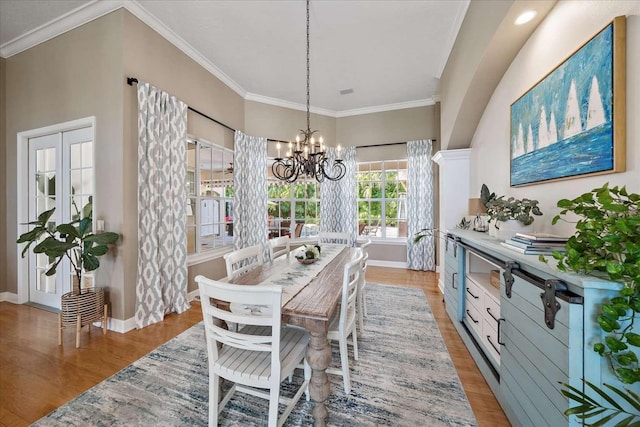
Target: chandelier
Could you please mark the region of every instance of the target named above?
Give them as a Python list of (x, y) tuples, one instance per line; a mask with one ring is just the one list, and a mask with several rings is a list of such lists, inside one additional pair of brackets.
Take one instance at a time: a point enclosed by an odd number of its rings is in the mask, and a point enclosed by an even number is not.
[(306, 70), (306, 110), (307, 126), (306, 130), (302, 129), (296, 136), (296, 143), (289, 142), (285, 158), (281, 157), (281, 143), (277, 142), (277, 155), (272, 166), (272, 172), (274, 176), (283, 181), (294, 182), (299, 178), (315, 178), (319, 183), (325, 179), (336, 181), (345, 176), (346, 166), (340, 158), (340, 146), (337, 147), (336, 159), (332, 163), (326, 156), (326, 148), (322, 136), (316, 140), (314, 135), (319, 131), (310, 129), (310, 78), (309, 7), (309, 0), (306, 1)]

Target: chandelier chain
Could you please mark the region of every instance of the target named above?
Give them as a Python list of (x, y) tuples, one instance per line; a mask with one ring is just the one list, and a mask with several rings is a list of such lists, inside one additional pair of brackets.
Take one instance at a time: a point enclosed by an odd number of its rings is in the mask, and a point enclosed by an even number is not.
[(307, 0), (306, 5), (306, 73), (307, 79), (306, 83), (307, 119), (307, 131), (311, 130), (310, 129), (310, 2), (311, 1)]
[(311, 131), (310, 118), (310, 0), (306, 0), (306, 102), (307, 124), (306, 130), (301, 129), (296, 138), (296, 144), (289, 143), (290, 149), (283, 158), (280, 154), (280, 148), (278, 144), (278, 154), (271, 167), (273, 175), (280, 180), (291, 183), (300, 178), (306, 179), (312, 178), (321, 183), (326, 179), (333, 181), (337, 181), (344, 177), (346, 172), (346, 166), (340, 158), (330, 161), (326, 154), (325, 147), (321, 136), (317, 145), (312, 135), (317, 131)]

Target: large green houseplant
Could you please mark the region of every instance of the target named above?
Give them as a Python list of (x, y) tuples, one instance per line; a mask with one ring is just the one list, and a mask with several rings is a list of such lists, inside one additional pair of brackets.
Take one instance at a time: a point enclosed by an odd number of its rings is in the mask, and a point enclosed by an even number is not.
[[(593, 350), (606, 359), (611, 370), (620, 382), (627, 385), (640, 384), (640, 371), (639, 358), (640, 336), (636, 331), (636, 322), (640, 320), (640, 195), (627, 193), (625, 186), (609, 188), (608, 183), (572, 200), (562, 199), (557, 204), (562, 210), (551, 222), (555, 224), (567, 214), (576, 215), (580, 218), (575, 224), (576, 232), (566, 243), (565, 252), (554, 252), (553, 256), (557, 261), (557, 268), (562, 271), (568, 271), (597, 276), (623, 284), (616, 296), (602, 303), (597, 322), (606, 335), (602, 341), (595, 344)], [(606, 424), (620, 426), (640, 425), (640, 398), (637, 387), (621, 389), (610, 384), (604, 384), (605, 390), (591, 383), (585, 382), (596, 398), (602, 398), (605, 403), (601, 404), (587, 393), (565, 384), (562, 394), (578, 403), (566, 411), (566, 415), (574, 415), (585, 420), (594, 419), (591, 425), (598, 426)], [(622, 398), (630, 410), (624, 408), (618, 403)], [(540, 256), (542, 262), (547, 262), (547, 258)]]
[(49, 227), (49, 221), (54, 213), (55, 208), (42, 212), (36, 220), (28, 223), (34, 227), (20, 236), (16, 243), (26, 243), (22, 253), (22, 258), (26, 255), (30, 247), (35, 244), (33, 252), (37, 254), (42, 253), (49, 257), (50, 263), (45, 274), (49, 276), (53, 275), (62, 260), (66, 257), (69, 261), (77, 279), (73, 287), (73, 294), (82, 294), (81, 284), (83, 272), (96, 270), (100, 265), (98, 257), (108, 253), (108, 245), (113, 244), (119, 239), (119, 234), (112, 232), (92, 233), (92, 205), (91, 201), (78, 213), (77, 218), (68, 223), (60, 224), (53, 228)]

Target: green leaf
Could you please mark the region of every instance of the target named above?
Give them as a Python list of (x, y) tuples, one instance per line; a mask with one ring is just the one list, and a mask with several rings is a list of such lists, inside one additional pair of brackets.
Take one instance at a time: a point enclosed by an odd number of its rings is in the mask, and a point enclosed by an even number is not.
[(626, 384), (632, 384), (640, 380), (640, 376), (637, 372), (632, 369), (619, 367), (615, 369), (616, 374), (621, 381)]
[(101, 233), (88, 235), (85, 239), (85, 241), (94, 242), (98, 244), (112, 244), (116, 242), (119, 238), (119, 234), (112, 232), (105, 232)]
[(636, 347), (640, 347), (640, 335), (632, 332), (629, 332), (625, 334), (625, 338), (627, 339), (628, 344), (629, 344)]
[(573, 407), (570, 408), (564, 411), (564, 414), (568, 416), (573, 415), (579, 414), (583, 414), (595, 408), (594, 407), (594, 406), (587, 404), (585, 405), (581, 405)]
[(608, 318), (613, 319), (618, 319), (619, 315), (618, 310), (615, 309), (612, 305), (608, 304), (603, 304), (602, 306), (602, 310), (603, 312)]
[(18, 243), (32, 242), (38, 240), (42, 234), (46, 232), (46, 228), (40, 226), (36, 227), (30, 231), (25, 233), (21, 234), (17, 242)]
[(617, 416), (618, 416), (618, 412), (615, 412), (597, 421), (592, 424), (590, 424), (590, 426), (595, 427), (605, 426), (608, 422)]
[(604, 316), (598, 316), (597, 320), (602, 330), (608, 333), (611, 332), (615, 329), (619, 329), (620, 325), (616, 320), (608, 318)]
[(56, 229), (59, 233), (68, 235), (74, 237), (80, 237), (77, 230), (73, 225), (67, 224), (59, 224)]
[(98, 258), (91, 254), (85, 252), (82, 257), (83, 261), (83, 266), (86, 271), (91, 271), (96, 270), (99, 266), (100, 264)]
[(603, 385), (614, 392), (620, 396), (625, 400), (638, 411), (640, 416), (640, 399), (637, 399), (636, 395), (634, 399), (634, 395), (629, 393), (629, 390), (625, 389), (625, 392), (609, 384), (604, 383)]
[(605, 336), (605, 341), (608, 348), (612, 350), (614, 353), (617, 352), (627, 349), (628, 347), (625, 343), (618, 339), (610, 335), (606, 337)]
[(605, 350), (605, 348), (604, 344), (600, 343), (595, 343), (593, 349), (594, 351), (602, 356)]
[(79, 222), (78, 228), (78, 232), (80, 236), (84, 236), (89, 232), (91, 231), (92, 227), (92, 221), (90, 217), (84, 217), (86, 218), (82, 218)]
[(611, 405), (615, 408), (622, 411), (622, 407), (610, 396), (604, 391), (597, 386), (590, 382), (585, 380), (584, 382), (593, 390)]
[(105, 245), (97, 245), (87, 249), (87, 253), (92, 254), (90, 255), (100, 256), (106, 254), (108, 251), (108, 247)]
[(37, 220), (41, 225), (45, 226), (53, 214), (55, 210), (55, 207), (51, 209), (43, 212), (39, 215)]

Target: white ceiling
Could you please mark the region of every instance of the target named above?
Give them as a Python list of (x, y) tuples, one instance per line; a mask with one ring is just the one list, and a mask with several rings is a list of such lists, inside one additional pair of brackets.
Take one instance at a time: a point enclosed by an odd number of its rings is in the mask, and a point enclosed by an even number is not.
[[(306, 16), (305, 2), (301, 0), (276, 1), (272, 0), (237, 1), (207, 0), (99, 0), (0, 0), (0, 55), (7, 57), (118, 7), (125, 7), (184, 50), (246, 98), (300, 109), (306, 102), (305, 26)], [(445, 65), (468, 6), (470, 0), (394, 0), (342, 1), (316, 0), (311, 2), (311, 105), (315, 111), (338, 116), (430, 104), (438, 100), (439, 78)], [(353, 94), (341, 95), (340, 90), (353, 89)]]

